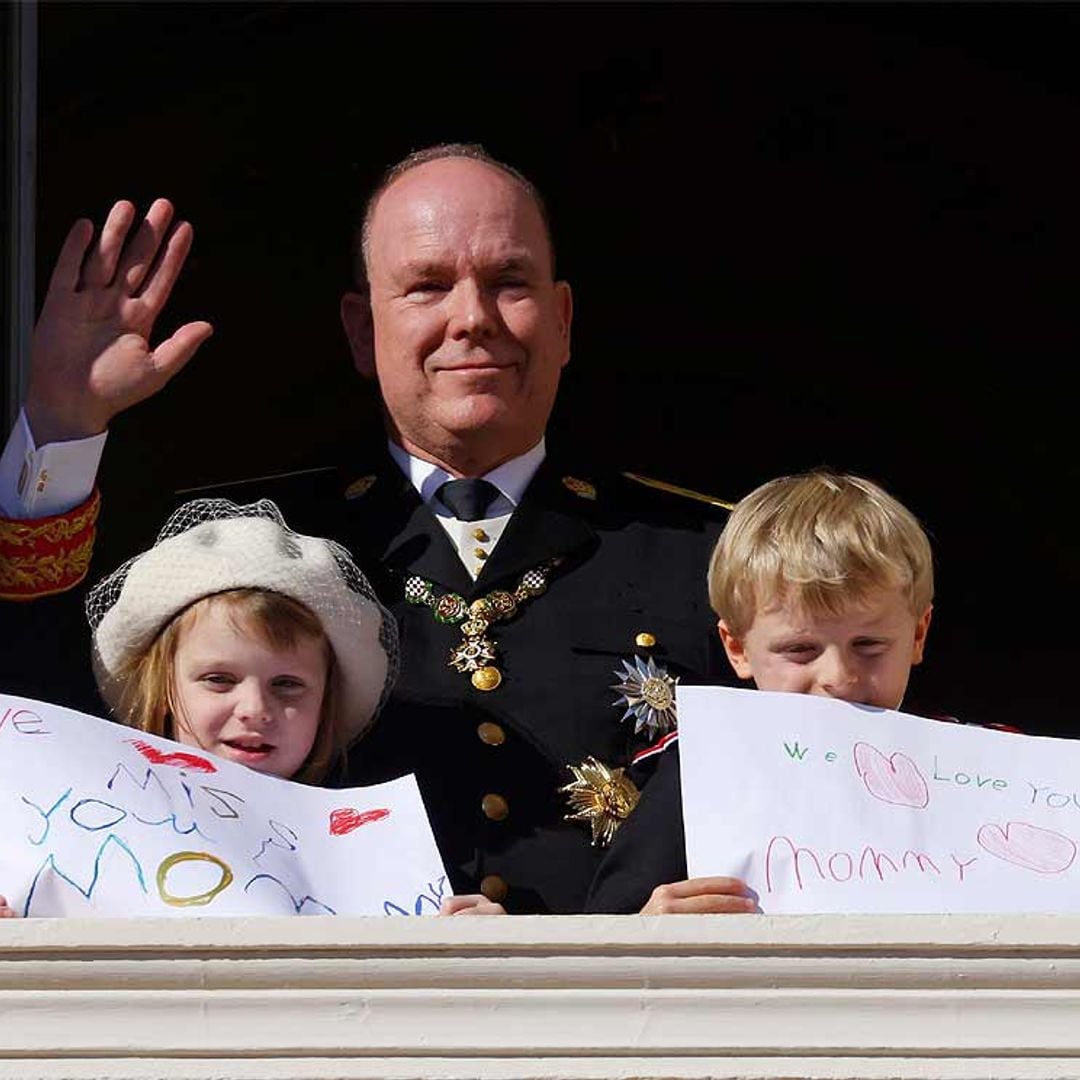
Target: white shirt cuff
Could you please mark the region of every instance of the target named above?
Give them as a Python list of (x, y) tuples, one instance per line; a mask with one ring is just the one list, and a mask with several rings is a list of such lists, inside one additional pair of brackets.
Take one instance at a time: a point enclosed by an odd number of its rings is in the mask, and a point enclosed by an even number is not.
[(82, 504), (92, 494), (106, 439), (106, 433), (82, 439), (47, 444), (39, 448), (35, 444), (23, 409), (19, 415), (0, 460), (0, 513), (9, 518), (19, 520), (39, 519), (66, 512)]

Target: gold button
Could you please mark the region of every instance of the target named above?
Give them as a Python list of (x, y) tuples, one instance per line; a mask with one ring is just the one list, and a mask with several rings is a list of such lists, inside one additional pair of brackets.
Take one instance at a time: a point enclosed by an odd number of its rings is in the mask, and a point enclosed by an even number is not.
[(474, 555), (477, 559), (482, 560), (486, 560), (488, 556), (487, 550), (480, 548), (475, 548), (474, 551)]
[(480, 740), (487, 745), (492, 746), (498, 746), (503, 744), (505, 740), (505, 731), (499, 724), (492, 722), (483, 722), (477, 726), (477, 734)]
[(508, 891), (508, 885), (500, 875), (492, 874), (484, 877), (480, 883), (480, 891), (490, 901), (498, 903), (506, 898)]
[(484, 529), (480, 528), (475, 528), (472, 535), (475, 540), (481, 542), (487, 542), (490, 538)]
[(642, 648), (651, 648), (655, 646), (657, 642), (656, 636), (648, 632), (641, 632), (636, 635), (635, 642), (636, 646)]
[(475, 689), (485, 692), (489, 692), (498, 688), (502, 681), (502, 675), (498, 668), (489, 665), (479, 668), (471, 673), (471, 683)]
[(491, 820), (496, 821), (504, 820), (509, 815), (509, 806), (507, 800), (501, 795), (494, 793), (489, 793), (484, 796), (481, 803), (482, 810), (485, 816)]

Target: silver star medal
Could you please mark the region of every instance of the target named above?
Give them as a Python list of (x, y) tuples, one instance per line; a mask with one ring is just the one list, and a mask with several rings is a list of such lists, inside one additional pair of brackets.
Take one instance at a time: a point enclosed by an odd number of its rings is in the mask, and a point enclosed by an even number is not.
[(677, 720), (675, 694), (678, 678), (672, 678), (664, 668), (656, 665), (651, 656), (645, 661), (635, 655), (632, 663), (622, 660), (623, 671), (616, 669), (614, 673), (622, 681), (610, 687), (620, 693), (614, 704), (626, 708), (622, 721), (633, 718), (635, 735), (644, 732), (647, 739), (651, 740), (675, 728)]

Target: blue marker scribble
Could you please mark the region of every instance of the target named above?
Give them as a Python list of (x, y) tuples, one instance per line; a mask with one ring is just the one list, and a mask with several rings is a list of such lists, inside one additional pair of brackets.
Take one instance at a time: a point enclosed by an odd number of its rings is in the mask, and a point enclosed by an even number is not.
[(35, 840), (27, 833), (27, 838), (33, 846), (39, 846), (43, 844), (48, 835), (51, 826), (50, 817), (53, 812), (71, 795), (73, 789), (69, 788), (60, 797), (46, 812), (35, 803), (23, 796), (21, 796), (22, 801), (36, 810), (42, 815), (45, 821), (45, 827), (44, 831), (39, 839)]
[(435, 914), (439, 912), (446, 888), (446, 878), (444, 874), (435, 883), (428, 882), (424, 890), (418, 893), (413, 904), (413, 911), (411, 912), (390, 900), (383, 900), (383, 911), (385, 915), (395, 914), (404, 916), (417, 915), (422, 915), (425, 904), (430, 904)]
[[(97, 831), (114, 826), (127, 817), (127, 811), (114, 805), (95, 798), (84, 798), (74, 805), (69, 812), (69, 817), (74, 824), (87, 831)], [(92, 804), (115, 811), (119, 816), (100, 824), (92, 825), (86, 824), (76, 817), (76, 813), (82, 806)]]
[(415, 914), (420, 916), (423, 912), (423, 903), (431, 903), (434, 913), (438, 913), (445, 890), (446, 878), (442, 875), (436, 884), (428, 883), (426, 892), (418, 893), (415, 903)]
[(32, 881), (23, 910), (24, 917), (29, 917), (34, 894), (41, 875), (50, 867), (63, 880), (73, 887), (88, 900), (90, 900), (99, 880), (101, 861), (106, 850), (110, 844), (116, 844), (129, 858), (135, 869), (139, 886), (143, 893), (148, 892), (143, 871), (138, 859), (125, 842), (114, 834), (110, 833), (99, 847), (94, 862), (93, 874), (88, 885), (85, 889), (57, 866), (54, 854), (50, 853), (39, 868)]
[[(189, 806), (189, 809), (194, 809), (194, 797), (190, 787), (182, 778), (180, 782), (182, 788), (186, 794)], [(181, 772), (180, 775), (181, 778), (186, 777), (187, 773)]]
[[(246, 800), (238, 794), (210, 787), (204, 785), (199, 788), (212, 799), (217, 805), (210, 805), (211, 812), (220, 818), (231, 819), (239, 819), (240, 815), (238, 809), (230, 803), (228, 799), (234, 799), (242, 805)], [(218, 806), (224, 807), (219, 811)]]
[[(276, 842), (273, 837), (266, 838), (262, 843), (260, 849), (252, 858), (255, 862), (264, 855), (268, 847), (273, 847), (281, 850), (292, 851), (297, 850), (299, 837), (297, 833), (284, 823), (277, 822), (271, 819), (268, 824), (280, 840), (285, 840), (284, 844)], [(289, 834), (288, 838), (282, 834), (281, 829), (285, 829)]]
[(170, 799), (168, 792), (157, 775), (152, 768), (146, 767), (144, 778), (141, 782), (124, 763), (118, 763), (106, 785), (109, 790), (113, 789), (114, 784), (121, 773), (125, 774), (132, 784), (145, 792), (151, 781), (155, 782), (166, 800)]
[[(122, 772), (137, 788), (145, 792), (152, 781), (154, 782), (167, 805), (172, 805), (172, 799), (168, 790), (152, 768), (147, 767), (143, 780), (139, 780), (126, 765), (119, 763), (106, 785), (110, 791)], [(174, 810), (160, 819), (150, 819), (142, 817), (130, 809), (129, 814), (142, 824), (150, 826), (170, 825), (175, 833), (182, 836), (196, 834), (209, 843), (216, 843), (214, 839), (203, 832), (193, 818), (191, 825), (186, 828), (180, 827)], [(191, 801), (191, 793), (187, 786), (182, 784), (189, 802)]]
[(244, 887), (245, 894), (257, 882), (263, 880), (269, 881), (279, 886), (288, 897), (293, 906), (295, 913), (299, 915), (303, 907), (308, 904), (319, 907), (327, 914), (336, 915), (336, 910), (308, 895), (299, 900), (279, 879), (269, 874), (264, 873), (255, 876), (248, 881)]

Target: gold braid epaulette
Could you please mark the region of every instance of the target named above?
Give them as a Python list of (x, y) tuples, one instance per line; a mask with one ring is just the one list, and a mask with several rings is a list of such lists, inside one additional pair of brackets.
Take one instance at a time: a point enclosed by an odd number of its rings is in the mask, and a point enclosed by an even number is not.
[(96, 489), (86, 502), (65, 513), (30, 521), (0, 518), (0, 600), (31, 600), (63, 592), (77, 585), (86, 575), (93, 549), (100, 506), (100, 494)]
[(695, 500), (728, 511), (734, 510), (736, 504), (674, 484), (632, 472), (624, 471), (622, 476), (632, 481), (657, 490)]

